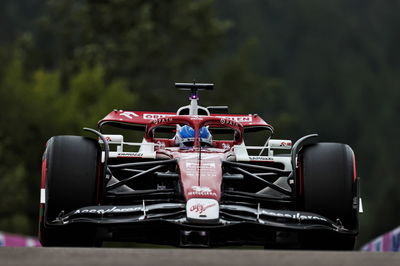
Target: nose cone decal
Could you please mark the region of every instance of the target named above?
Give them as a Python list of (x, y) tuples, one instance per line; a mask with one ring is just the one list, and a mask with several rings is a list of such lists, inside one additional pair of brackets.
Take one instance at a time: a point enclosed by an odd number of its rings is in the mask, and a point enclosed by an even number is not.
[(190, 219), (204, 221), (211, 221), (218, 220), (219, 218), (219, 206), (218, 202), (214, 199), (200, 198), (193, 198), (189, 200), (188, 201), (186, 207), (187, 217), (190, 221)]

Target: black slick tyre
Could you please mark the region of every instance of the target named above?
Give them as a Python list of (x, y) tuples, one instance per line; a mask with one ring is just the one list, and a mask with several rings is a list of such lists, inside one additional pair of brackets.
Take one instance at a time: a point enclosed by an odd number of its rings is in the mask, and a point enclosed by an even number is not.
[(39, 237), (40, 241), (43, 246), (94, 246), (96, 242), (95, 235), (95, 228), (91, 226), (59, 225), (52, 225), (51, 222), (55, 220), (62, 212), (65, 213), (86, 206), (92, 206), (96, 204), (98, 195), (100, 147), (95, 140), (79, 136), (57, 136), (51, 138), (48, 142), (43, 158), (46, 162), (42, 171), (45, 176), (45, 197), (44, 210), (39, 225)]
[[(304, 148), (300, 156), (300, 168), (302, 179), (302, 195), (304, 211), (310, 212), (322, 215), (335, 222), (341, 223), (345, 228), (352, 231), (356, 231), (358, 227), (357, 210), (354, 206), (354, 201), (357, 196), (355, 181), (355, 165), (354, 154), (351, 148), (347, 145), (339, 143), (318, 143)], [(329, 233), (319, 232), (314, 232), (306, 235), (302, 241), (305, 248), (318, 249), (354, 249), (355, 236), (341, 235), (334, 232)]]

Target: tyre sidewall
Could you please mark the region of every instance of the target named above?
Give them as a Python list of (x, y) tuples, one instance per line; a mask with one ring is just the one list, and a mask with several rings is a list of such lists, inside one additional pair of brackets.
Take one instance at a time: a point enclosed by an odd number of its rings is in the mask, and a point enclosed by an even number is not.
[(336, 222), (338, 218), (346, 228), (352, 230), (356, 228), (356, 211), (353, 207), (353, 201), (356, 196), (354, 186), (355, 186), (354, 155), (353, 151), (348, 145), (339, 143), (320, 143), (307, 146), (302, 153), (303, 198), (304, 210), (320, 214)]
[(40, 224), (40, 239), (43, 246), (90, 246), (93, 241), (94, 235), (94, 230), (85, 226), (85, 228), (77, 226), (53, 226), (49, 224), (63, 212), (65, 214), (71, 211), (82, 207), (96, 205), (99, 187), (99, 168), (100, 148), (98, 144), (95, 140), (79, 136), (57, 136), (51, 138), (48, 142), (44, 155), (44, 159), (47, 160), (46, 179), (46, 190), (44, 210), (44, 216)]

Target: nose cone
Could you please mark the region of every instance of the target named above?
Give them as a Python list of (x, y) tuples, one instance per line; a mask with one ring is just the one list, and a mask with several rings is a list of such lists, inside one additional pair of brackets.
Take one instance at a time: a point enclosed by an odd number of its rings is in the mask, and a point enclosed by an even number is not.
[(189, 153), (187, 154), (181, 154), (178, 164), (180, 173), (180, 179), (186, 200), (190, 200), (192, 198), (205, 198), (212, 199), (219, 201), (221, 196), (222, 174), (222, 166), (221, 159), (224, 156), (218, 153), (214, 154), (210, 153)]

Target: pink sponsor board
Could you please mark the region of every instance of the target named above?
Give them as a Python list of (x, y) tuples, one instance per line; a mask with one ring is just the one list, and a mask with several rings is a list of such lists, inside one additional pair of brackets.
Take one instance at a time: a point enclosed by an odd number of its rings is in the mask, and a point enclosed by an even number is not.
[(36, 238), (19, 235), (0, 232), (0, 246), (13, 246), (18, 247), (16, 246), (27, 247), (41, 247), (40, 243)]
[(364, 251), (381, 252), (399, 252), (400, 250), (400, 226), (371, 241), (362, 247), (363, 252)]

